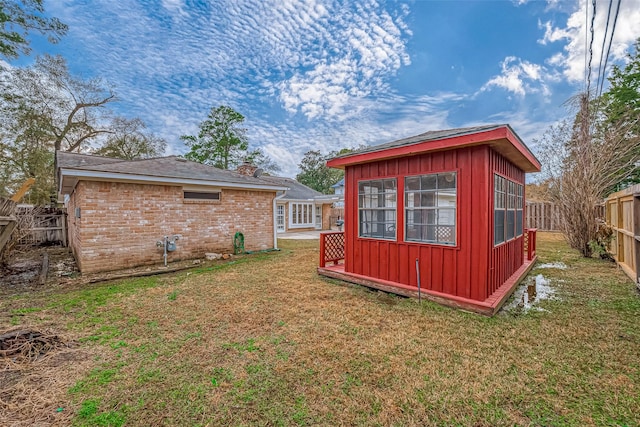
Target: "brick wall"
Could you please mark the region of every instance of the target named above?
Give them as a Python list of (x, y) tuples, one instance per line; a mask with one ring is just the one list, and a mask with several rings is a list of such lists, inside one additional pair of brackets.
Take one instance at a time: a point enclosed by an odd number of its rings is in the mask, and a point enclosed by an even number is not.
[[(273, 248), (273, 200), (276, 192), (247, 191), (223, 189), (220, 201), (205, 201), (183, 200), (183, 187), (124, 183), (80, 181), (69, 201), (69, 225), (70, 243), (82, 272), (107, 271), (163, 262), (163, 250), (155, 245), (165, 235), (181, 234), (181, 238), (177, 242), (177, 251), (169, 253), (168, 261), (203, 257), (205, 252), (233, 252), (233, 236), (238, 230), (244, 234), (246, 251)], [(81, 217), (76, 219), (74, 213), (76, 207), (81, 207)]]
[(67, 225), (69, 245), (76, 259), (79, 268), (82, 270), (81, 259), (79, 255), (81, 252), (81, 242), (78, 229), (80, 219), (76, 217), (76, 206), (77, 208), (76, 200), (80, 200), (83, 196), (84, 192), (84, 186), (78, 186), (72, 197), (71, 196), (67, 205)]

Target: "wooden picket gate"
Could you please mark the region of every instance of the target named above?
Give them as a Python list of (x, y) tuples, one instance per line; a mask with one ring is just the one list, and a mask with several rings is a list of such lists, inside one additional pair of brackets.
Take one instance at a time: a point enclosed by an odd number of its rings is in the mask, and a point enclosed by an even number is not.
[(526, 209), (525, 228), (530, 229), (536, 229), (539, 231), (561, 231), (561, 220), (560, 207), (550, 202), (526, 202)]

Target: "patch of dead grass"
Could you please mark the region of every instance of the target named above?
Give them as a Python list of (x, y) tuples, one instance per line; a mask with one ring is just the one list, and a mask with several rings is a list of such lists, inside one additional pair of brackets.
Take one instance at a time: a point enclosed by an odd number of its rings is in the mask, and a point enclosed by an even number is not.
[[(538, 251), (542, 262), (565, 262), (567, 270), (540, 270), (562, 298), (542, 304), (549, 311), (498, 316), (490, 319), (424, 302), (423, 303), (317, 277), (317, 241), (285, 241), (280, 252), (252, 255), (221, 268), (181, 273), (137, 286), (136, 281), (110, 290), (107, 298), (97, 298), (100, 286), (92, 293), (83, 294), (84, 302), (71, 304), (77, 296), (71, 293), (51, 302), (49, 295), (8, 303), (41, 307), (41, 311), (27, 312), (23, 317), (66, 326), (82, 340), (88, 357), (74, 372), (34, 367), (32, 373), (61, 382), (48, 384), (61, 396), (56, 405), (72, 408), (77, 423), (91, 424), (99, 415), (120, 414), (128, 425), (239, 425), (266, 424), (289, 425), (598, 425), (639, 423), (640, 391), (640, 339), (637, 322), (640, 306), (634, 286), (609, 262), (584, 259), (567, 248), (561, 236), (539, 233)], [(96, 414), (81, 415), (89, 399), (98, 399)], [(12, 410), (16, 417), (36, 412)], [(41, 396), (45, 391), (37, 388), (32, 396)], [(12, 309), (3, 301), (1, 309)]]

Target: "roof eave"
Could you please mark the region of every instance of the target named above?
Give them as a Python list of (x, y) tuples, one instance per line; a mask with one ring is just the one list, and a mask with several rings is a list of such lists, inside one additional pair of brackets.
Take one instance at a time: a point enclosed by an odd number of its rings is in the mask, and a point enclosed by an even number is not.
[[(95, 171), (83, 169), (67, 168), (60, 168), (60, 183), (59, 192), (62, 194), (70, 194), (79, 179), (96, 180), (106, 180), (143, 183), (148, 184), (191, 185), (213, 186), (226, 188), (241, 189), (264, 191), (287, 191), (288, 187), (272, 185), (242, 183), (217, 180), (209, 180), (182, 178), (162, 177), (150, 175), (139, 175), (135, 174)], [(66, 186), (64, 182), (69, 182)]]
[(450, 149), (454, 149), (477, 145), (490, 145), (500, 153), (504, 147), (498, 142), (503, 141), (507, 142), (517, 150), (518, 156), (512, 155), (510, 160), (519, 166), (524, 172), (539, 172), (542, 165), (509, 125), (505, 125), (494, 129), (439, 139), (429, 140), (380, 150), (354, 154), (328, 160), (326, 166), (343, 169), (347, 166), (372, 162), (376, 161)]

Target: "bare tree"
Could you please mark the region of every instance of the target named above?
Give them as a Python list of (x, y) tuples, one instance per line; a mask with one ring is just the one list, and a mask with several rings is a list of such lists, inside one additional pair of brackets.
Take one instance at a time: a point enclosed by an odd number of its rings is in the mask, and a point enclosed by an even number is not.
[(24, 132), (28, 132), (32, 126), (46, 134), (54, 150), (75, 151), (99, 135), (109, 132), (108, 123), (109, 110), (104, 107), (115, 99), (115, 95), (111, 89), (105, 87), (100, 79), (83, 80), (70, 75), (65, 59), (60, 56), (45, 55), (37, 58), (34, 66), (25, 68), (12, 68), (4, 70), (0, 79), (0, 88), (2, 97), (3, 109), (9, 113), (8, 117), (19, 123)]
[(111, 124), (111, 132), (103, 146), (98, 149), (95, 153), (99, 155), (129, 160), (147, 158), (161, 156), (166, 148), (166, 142), (165, 140), (150, 133), (141, 119), (137, 118), (131, 120), (120, 117), (116, 117)]
[(66, 62), (61, 56), (45, 56), (37, 58), (34, 66), (23, 68), (0, 67), (0, 161), (0, 177), (5, 187), (0, 193), (9, 192), (29, 177), (37, 178), (38, 182), (31, 192), (33, 203), (47, 203), (54, 190), (55, 150), (78, 151), (86, 147), (99, 136), (111, 133), (110, 124), (111, 113), (107, 107), (115, 98), (113, 91), (105, 87), (99, 79), (85, 80), (72, 76), (68, 70)]
[(591, 106), (586, 96), (581, 96), (579, 100), (579, 110), (573, 123), (563, 122), (550, 128), (537, 143), (543, 166), (543, 178), (548, 180), (549, 188), (549, 197), (561, 208), (563, 232), (569, 244), (587, 257), (592, 255), (594, 242), (598, 232), (599, 226), (595, 213), (595, 208), (619, 182), (626, 180), (632, 172), (635, 164), (640, 161), (640, 139), (630, 131), (637, 125), (638, 117), (613, 124), (605, 123), (605, 119), (600, 112)]

